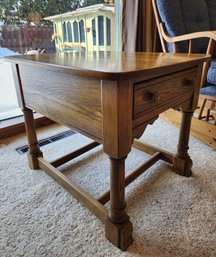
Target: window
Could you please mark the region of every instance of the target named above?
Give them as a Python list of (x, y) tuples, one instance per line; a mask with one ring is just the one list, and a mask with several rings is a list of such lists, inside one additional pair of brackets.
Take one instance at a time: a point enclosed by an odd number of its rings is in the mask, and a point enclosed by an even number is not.
[(84, 27), (84, 22), (82, 19), (79, 23), (80, 37), (80, 42), (85, 42), (85, 38)]
[[(45, 25), (47, 24), (40, 25), (24, 24), (22, 23), (15, 25), (12, 20), (7, 20), (4, 22), (0, 23), (0, 76), (1, 80), (0, 93), (0, 122), (15, 117), (22, 115), (22, 112), (18, 105), (16, 94), (14, 81), (10, 63), (4, 60), (4, 57), (12, 55), (29, 54), (37, 54), (43, 52), (47, 53), (55, 51), (55, 40), (51, 40), (53, 34), (57, 28), (51, 24)], [(12, 17), (6, 17), (8, 19)]]
[(67, 32), (66, 27), (66, 23), (65, 21), (62, 25), (63, 33), (63, 42), (66, 42), (67, 40)]
[(69, 21), (67, 24), (68, 38), (68, 42), (72, 42), (72, 31), (71, 24)]
[[(82, 44), (83, 49), (91, 51), (98, 49), (98, 45), (103, 50), (103, 45), (112, 46), (112, 39), (114, 30), (112, 26), (115, 15), (113, 12), (108, 11), (109, 14), (106, 17), (106, 11), (101, 12), (101, 15), (92, 17), (92, 14), (85, 13), (81, 15), (79, 9), (79, 14), (75, 17), (62, 16), (63, 13), (71, 12), (74, 6), (70, 5), (61, 6), (61, 11), (58, 5), (51, 1), (46, 1), (38, 0), (38, 5), (34, 7), (38, 10), (32, 10), (29, 5), (29, 1), (19, 1), (19, 9), (17, 9), (17, 1), (11, 1), (15, 4), (7, 5), (8, 1), (2, 1), (0, 16), (0, 62), (1, 66), (0, 73), (1, 82), (0, 93), (0, 121), (12, 117), (23, 114), (18, 106), (10, 64), (3, 60), (3, 56), (19, 54), (26, 54), (32, 50), (33, 53), (48, 53), (58, 51), (64, 51), (63, 46), (65, 42), (74, 42)], [(103, 0), (79, 1), (79, 8), (97, 3), (104, 3)], [(54, 19), (48, 19), (47, 17), (60, 15), (60, 18)], [(75, 50), (71, 48), (65, 46), (65, 50)], [(116, 9), (119, 4), (120, 1), (116, 1)], [(88, 48), (87, 43), (91, 45)], [(9, 15), (4, 15), (6, 13)]]
[(78, 27), (78, 23), (79, 22), (75, 21), (73, 23), (74, 39), (74, 42), (78, 43), (79, 41), (79, 34)]
[(95, 47), (96, 43), (96, 31), (95, 18), (92, 20), (92, 30), (93, 44)]
[(99, 46), (103, 46), (104, 44), (104, 16), (98, 16), (98, 42)]
[(108, 18), (106, 18), (106, 32), (107, 46), (110, 46), (111, 44), (111, 20)]

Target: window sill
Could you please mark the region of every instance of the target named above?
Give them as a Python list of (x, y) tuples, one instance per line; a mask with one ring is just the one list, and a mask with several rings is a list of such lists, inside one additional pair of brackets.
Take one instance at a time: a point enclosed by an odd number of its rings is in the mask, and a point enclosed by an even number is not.
[[(24, 118), (23, 116), (3, 121), (0, 122), (0, 140), (5, 139), (9, 137), (17, 135), (21, 133), (25, 132), (25, 127)], [(54, 123), (55, 122), (42, 115), (37, 113), (34, 114), (35, 124), (36, 128), (41, 127)]]

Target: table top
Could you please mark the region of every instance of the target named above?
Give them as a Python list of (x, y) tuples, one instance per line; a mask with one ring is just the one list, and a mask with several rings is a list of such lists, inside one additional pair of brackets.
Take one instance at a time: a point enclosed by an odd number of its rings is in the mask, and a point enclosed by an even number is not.
[(185, 68), (210, 60), (210, 56), (205, 54), (181, 54), (159, 53), (149, 53), (115, 52), (98, 52), (69, 52), (49, 54), (27, 55), (12, 56), (4, 58), (8, 61), (16, 63), (26, 63), (29, 65), (33, 64), (50, 66), (78, 71), (80, 75), (89, 75), (90, 72), (95, 77), (99, 76), (105, 79), (128, 78), (134, 78), (147, 71), (156, 72), (156, 70), (164, 68), (168, 70), (176, 66)]

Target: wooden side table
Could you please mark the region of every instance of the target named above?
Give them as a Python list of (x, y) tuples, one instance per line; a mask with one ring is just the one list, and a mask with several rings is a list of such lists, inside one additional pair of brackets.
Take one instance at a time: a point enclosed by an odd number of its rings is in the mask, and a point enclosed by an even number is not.
[[(199, 84), (203, 62), (208, 61), (211, 57), (204, 55), (172, 54), (156, 53), (130, 53), (96, 52), (77, 53), (69, 52), (56, 54), (9, 57), (6, 59), (12, 63), (18, 99), (24, 114), (29, 147), (28, 159), (31, 169), (43, 169), (56, 180), (100, 219), (105, 222), (105, 233), (107, 238), (120, 249), (125, 250), (132, 242), (132, 225), (125, 210), (125, 187), (152, 165), (160, 159), (171, 164), (175, 172), (186, 177), (191, 175), (192, 161), (188, 154), (188, 146), (191, 118), (197, 104), (199, 93)], [(110, 190), (95, 199), (59, 171), (57, 167), (98, 145), (103, 143), (103, 149), (110, 159)], [(50, 163), (44, 159), (39, 147), (33, 117), (32, 110), (42, 114), (51, 119), (95, 140), (94, 142), (74, 152), (60, 158)], [(180, 108), (182, 112), (182, 122), (179, 137), (179, 141), (176, 155), (158, 148), (141, 142), (137, 140), (143, 133), (147, 125), (152, 123), (157, 119), (158, 115), (170, 108)], [(125, 178), (125, 161), (132, 145), (137, 148), (150, 154), (151, 158)], [(110, 206), (109, 210), (103, 205), (110, 200)]]

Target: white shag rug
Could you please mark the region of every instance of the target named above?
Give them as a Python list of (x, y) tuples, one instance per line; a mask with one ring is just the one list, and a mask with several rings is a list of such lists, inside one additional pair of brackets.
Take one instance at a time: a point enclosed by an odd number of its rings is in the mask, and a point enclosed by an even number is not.
[[(151, 257), (216, 257), (216, 151), (194, 138), (191, 138), (189, 153), (194, 161), (192, 177), (188, 178), (180, 176), (172, 172), (169, 165), (160, 161), (152, 167), (129, 186), (126, 190), (127, 210), (134, 228), (133, 235), (134, 241), (127, 251), (123, 252), (108, 242), (104, 235), (104, 225), (64, 189), (43, 171), (32, 171), (27, 164), (27, 156), (18, 154), (14, 149), (26, 144), (26, 138), (24, 134), (14, 137), (1, 141), (0, 168), (0, 257), (7, 257), (75, 257), (82, 256), (91, 257), (114, 256), (130, 257), (134, 256)], [(107, 156), (103, 154), (101, 145), (93, 150), (62, 166), (61, 169), (94, 196), (99, 195), (109, 187), (109, 162)], [(175, 152), (178, 136), (178, 129), (159, 119), (153, 125), (148, 127), (141, 139), (172, 152)], [(51, 160), (85, 144), (89, 139), (78, 134), (69, 137), (45, 146), (41, 148), (46, 158)], [(133, 149), (126, 162), (127, 172), (139, 165), (148, 156), (137, 150)], [(53, 125), (48, 128), (38, 130), (39, 140), (59, 133), (67, 129), (58, 125)]]

